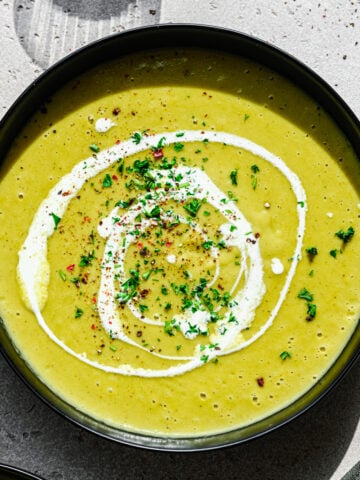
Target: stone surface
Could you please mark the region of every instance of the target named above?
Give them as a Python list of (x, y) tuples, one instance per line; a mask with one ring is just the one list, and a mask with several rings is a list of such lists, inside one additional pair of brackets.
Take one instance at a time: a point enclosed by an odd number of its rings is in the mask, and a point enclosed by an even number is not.
[[(1, 394), (0, 399), (0, 462), (15, 465), (39, 474), (48, 480), (147, 479), (192, 479), (198, 476), (205, 479), (228, 479), (277, 480), (282, 477), (297, 480), (339, 480), (360, 458), (360, 362), (356, 364), (350, 372), (328, 396), (306, 413), (286, 426), (252, 442), (218, 451), (188, 454), (161, 453), (139, 450), (110, 442), (85, 431), (65, 420), (37, 398), (14, 373), (4, 359), (0, 357)], [(358, 1), (313, 0), (247, 0), (183, 0), (179, 2), (169, 0), (92, 2), (63, 0), (0, 0), (0, 37), (1, 55), (0, 78), (0, 117), (4, 115), (17, 96), (47, 67), (73, 49), (101, 36), (131, 27), (159, 22), (185, 22), (209, 24), (232, 28), (256, 36), (292, 54), (318, 73), (340, 94), (356, 114), (360, 115), (359, 77), (360, 73), (360, 7)], [(35, 17), (31, 20), (34, 10), (41, 2), (48, 10), (40, 9), (42, 21)], [(83, 30), (102, 21), (97, 30), (85, 35)], [(61, 43), (62, 33), (68, 28), (68, 38)], [(68, 26), (76, 20), (76, 35)], [(41, 38), (54, 42), (41, 47)]]

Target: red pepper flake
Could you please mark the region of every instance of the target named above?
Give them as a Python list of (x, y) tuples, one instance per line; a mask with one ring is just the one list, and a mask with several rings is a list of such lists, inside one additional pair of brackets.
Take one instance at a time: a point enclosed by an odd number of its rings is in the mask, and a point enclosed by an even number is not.
[(62, 192), (62, 196), (64, 197), (70, 195), (70, 191), (65, 191), (67, 192)]
[(115, 145), (119, 145), (121, 142), (118, 138), (115, 143), (117, 144)]
[(112, 174), (112, 179), (115, 181), (119, 180), (118, 179), (118, 177), (114, 174), (113, 176)]
[(139, 249), (142, 249), (143, 247), (143, 245), (140, 241), (137, 246), (138, 246)]
[(89, 216), (84, 216), (83, 220), (85, 221), (83, 222), (90, 222), (91, 220)]
[(167, 246), (165, 247), (170, 247), (172, 244), (172, 242), (167, 241), (165, 245)]
[(155, 159), (159, 159), (162, 158), (164, 154), (163, 153), (163, 149), (159, 148), (160, 149), (154, 149), (152, 152)]
[(265, 382), (264, 378), (263, 377), (259, 377), (258, 379), (257, 377), (257, 382), (260, 387), (263, 387)]
[(256, 232), (258, 233), (254, 233), (256, 234), (254, 235), (256, 239), (260, 238), (260, 233)]
[(95, 296), (92, 298), (92, 303), (95, 304), (97, 303), (97, 300)]
[(96, 325), (94, 324), (92, 324), (91, 327), (92, 330), (95, 330), (96, 329)]
[(71, 264), (67, 266), (66, 269), (68, 271), (73, 271), (75, 267), (75, 264)]

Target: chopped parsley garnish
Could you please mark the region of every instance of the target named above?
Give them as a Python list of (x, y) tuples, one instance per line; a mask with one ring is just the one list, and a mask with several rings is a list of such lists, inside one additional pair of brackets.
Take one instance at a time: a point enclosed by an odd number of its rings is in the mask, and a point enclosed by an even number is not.
[(76, 319), (81, 317), (82, 316), (84, 312), (81, 308), (77, 307), (76, 308), (75, 313), (75, 317)]
[(157, 151), (163, 148), (164, 144), (164, 143), (166, 139), (165, 137), (161, 137), (157, 145), (156, 146), (152, 146), (151, 149), (153, 151)]
[(307, 316), (308, 314), (307, 320), (313, 319), (316, 315), (317, 307), (315, 304), (309, 302), (308, 304), (307, 302)]
[(230, 176), (230, 180), (231, 178), (232, 185), (237, 185), (238, 183), (237, 184), (237, 179), (238, 169), (234, 169), (236, 170), (231, 171)]
[(66, 281), (67, 276), (66, 276), (65, 272), (64, 272), (61, 270), (59, 270), (58, 273), (60, 277), (63, 281)]
[[(162, 159), (162, 163), (158, 163), (159, 170), (160, 169), (162, 169), (169, 170), (177, 165), (177, 161), (175, 157), (171, 160), (170, 161), (166, 158), (165, 157)], [(177, 179), (174, 180), (178, 181)]]
[(123, 174), (124, 168), (124, 160), (123, 158), (119, 158), (117, 161), (118, 166), (117, 169), (120, 174)]
[(109, 188), (111, 187), (113, 182), (111, 176), (108, 174), (106, 174), (102, 182), (103, 189), (104, 188)]
[(283, 351), (280, 355), (280, 357), (283, 361), (287, 359), (287, 358), (291, 358), (291, 356), (290, 352), (286, 351)]
[(185, 145), (179, 142), (176, 142), (174, 145), (174, 150), (177, 152), (179, 152), (183, 150), (184, 146)]
[(149, 212), (146, 211), (144, 212), (146, 217), (149, 218), (159, 218), (160, 216), (161, 211), (159, 205), (155, 205), (157, 206), (153, 207), (151, 211)]
[(310, 302), (313, 300), (313, 294), (312, 294), (305, 288), (303, 288), (299, 293), (297, 296), (301, 299), (304, 299)]
[(90, 150), (91, 150), (96, 153), (98, 153), (100, 151), (100, 147), (95, 144), (92, 144), (89, 146)]
[(233, 313), (234, 312), (231, 312), (229, 317), (228, 320), (229, 323), (233, 323), (238, 324), (238, 322), (236, 318)]
[(255, 164), (250, 167), (252, 172), (253, 172), (251, 176), (251, 183), (253, 190), (255, 190), (257, 186), (258, 182), (256, 174), (261, 171), (260, 170), (259, 167)]
[(307, 301), (307, 315), (306, 320), (309, 321), (313, 319), (316, 315), (317, 306), (313, 303), (312, 303), (314, 295), (311, 293), (305, 288), (304, 288), (298, 293), (298, 298), (303, 299)]
[(129, 269), (130, 276), (122, 285), (123, 291), (119, 292), (116, 294), (116, 298), (119, 302), (120, 303), (126, 303), (133, 297), (137, 295), (137, 291), (136, 289), (140, 282), (139, 277), (139, 273), (138, 271), (134, 269)]
[(137, 145), (141, 142), (142, 138), (142, 134), (140, 132), (136, 132), (131, 136), (131, 140)]
[(318, 251), (316, 247), (312, 246), (313, 247), (306, 248), (306, 252), (311, 258), (317, 255), (318, 253)]
[(329, 252), (332, 257), (335, 258), (337, 257), (337, 253), (340, 251), (337, 249), (331, 249), (333, 250), (329, 250), (331, 251)]
[(179, 326), (175, 324), (175, 320), (173, 318), (172, 320), (168, 321), (170, 320), (165, 321), (164, 330), (169, 336), (174, 336), (174, 330), (178, 330), (179, 328)]
[(209, 240), (207, 241), (206, 241), (202, 243), (202, 247), (206, 250), (209, 250), (214, 243), (213, 241)]
[(145, 280), (148, 280), (150, 276), (153, 271), (153, 269), (150, 269), (148, 270), (142, 274), (142, 278)]
[(58, 225), (61, 220), (61, 218), (55, 214), (53, 213), (51, 213), (52, 219), (53, 217), (54, 225), (55, 230), (56, 230)]
[(129, 207), (131, 204), (131, 202), (122, 200), (121, 200), (117, 202), (116, 202), (115, 206), (120, 207), (124, 209)]
[(133, 171), (142, 175), (149, 170), (150, 166), (150, 160), (147, 158), (143, 160), (140, 160), (138, 159), (134, 161), (133, 167)]
[(93, 260), (94, 260), (95, 256), (95, 252), (93, 251), (86, 255), (82, 255), (80, 261), (79, 266), (83, 267), (91, 265)]
[(189, 203), (183, 206), (183, 207), (191, 216), (192, 217), (196, 217), (197, 213), (203, 203), (196, 199), (192, 199)]
[(335, 233), (336, 236), (341, 239), (344, 243), (348, 243), (351, 239), (353, 236), (355, 232), (353, 227), (351, 226), (345, 231), (342, 229)]

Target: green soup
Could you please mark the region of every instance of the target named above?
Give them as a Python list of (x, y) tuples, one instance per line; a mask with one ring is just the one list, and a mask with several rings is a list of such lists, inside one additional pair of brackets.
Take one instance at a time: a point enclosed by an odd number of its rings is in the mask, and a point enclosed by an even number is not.
[(62, 399), (92, 417), (120, 429), (162, 436), (196, 436), (231, 430), (257, 421), (291, 404), (317, 382), (338, 357), (357, 325), (360, 309), (358, 280), (360, 243), (359, 230), (360, 202), (359, 163), (350, 145), (324, 110), (286, 79), (254, 63), (223, 54), (190, 49), (133, 55), (88, 71), (56, 93), (26, 125), (3, 162), (0, 187), (1, 214), (0, 263), (0, 313), (11, 338), (31, 369)]

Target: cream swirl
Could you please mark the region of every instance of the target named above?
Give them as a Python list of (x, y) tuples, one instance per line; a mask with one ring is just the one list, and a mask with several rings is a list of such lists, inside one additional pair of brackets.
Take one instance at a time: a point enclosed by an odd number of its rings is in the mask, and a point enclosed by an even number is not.
[[(188, 310), (173, 316), (172, 323), (189, 339), (193, 340), (195, 344), (192, 355), (182, 357), (162, 355), (155, 352), (150, 352), (130, 338), (123, 329), (117, 306), (126, 295), (125, 255), (135, 238), (132, 231), (138, 212), (138, 208), (132, 207), (114, 223), (112, 219), (120, 214), (116, 208), (99, 227), (99, 233), (106, 241), (101, 280), (97, 304), (102, 326), (111, 336), (137, 348), (144, 349), (149, 353), (170, 361), (171, 365), (164, 369), (138, 368), (124, 363), (117, 366), (104, 365), (74, 351), (56, 336), (47, 324), (41, 312), (46, 300), (38, 294), (47, 290), (50, 269), (47, 259), (47, 240), (54, 232), (54, 222), (52, 216), (63, 217), (69, 203), (87, 181), (113, 164), (119, 157), (124, 158), (144, 151), (161, 142), (164, 146), (178, 141), (178, 132), (145, 136), (136, 144), (131, 140), (118, 144), (78, 163), (69, 174), (65, 175), (50, 192), (37, 211), (26, 239), (19, 253), (18, 277), (28, 304), (35, 314), (40, 325), (50, 338), (66, 351), (83, 362), (105, 371), (126, 375), (156, 377), (177, 375), (201, 366), (213, 358), (241, 350), (257, 340), (272, 324), (285, 298), (296, 270), (297, 262), (291, 263), (277, 301), (266, 322), (246, 341), (240, 333), (251, 325), (257, 308), (261, 303), (265, 292), (263, 276), (263, 265), (258, 241), (247, 241), (252, 228), (250, 223), (233, 202), (223, 203), (225, 195), (202, 170), (197, 168), (177, 167), (175, 173), (180, 174), (186, 189), (180, 188), (177, 182), (168, 175), (169, 171), (153, 170), (152, 175), (159, 186), (154, 197), (139, 196), (138, 201), (144, 210), (149, 211), (159, 205), (159, 219), (171, 222), (175, 214), (163, 208), (169, 200), (181, 202), (190, 197), (200, 200), (206, 196), (207, 201), (223, 215), (225, 221), (218, 227), (227, 246), (235, 246), (241, 253), (239, 269), (230, 292), (232, 296), (224, 314), (206, 343), (197, 341), (199, 335), (203, 337), (211, 320), (209, 312), (201, 307), (195, 312)], [(299, 179), (281, 159), (262, 147), (244, 138), (224, 132), (202, 131), (183, 131), (181, 139), (182, 143), (199, 141), (218, 142), (244, 149), (268, 162), (285, 176), (290, 184), (297, 201), (297, 239), (293, 257), (300, 258), (305, 227), (306, 207), (306, 195)], [(126, 306), (139, 320), (150, 325), (164, 325), (163, 321), (142, 315), (132, 298), (128, 298)], [(206, 283), (208, 288), (215, 282), (219, 274), (219, 250), (211, 244), (210, 251), (216, 265), (213, 279)], [(207, 236), (195, 222), (189, 222), (190, 227), (207, 242)], [(144, 218), (139, 226), (139, 233), (151, 225), (152, 218)], [(59, 198), (58, 191), (67, 191), (67, 196)], [(185, 223), (187, 219), (177, 216), (175, 220)], [(189, 331), (189, 324), (196, 327)], [(166, 177), (166, 188), (162, 183)], [(241, 280), (242, 288), (237, 288)]]

